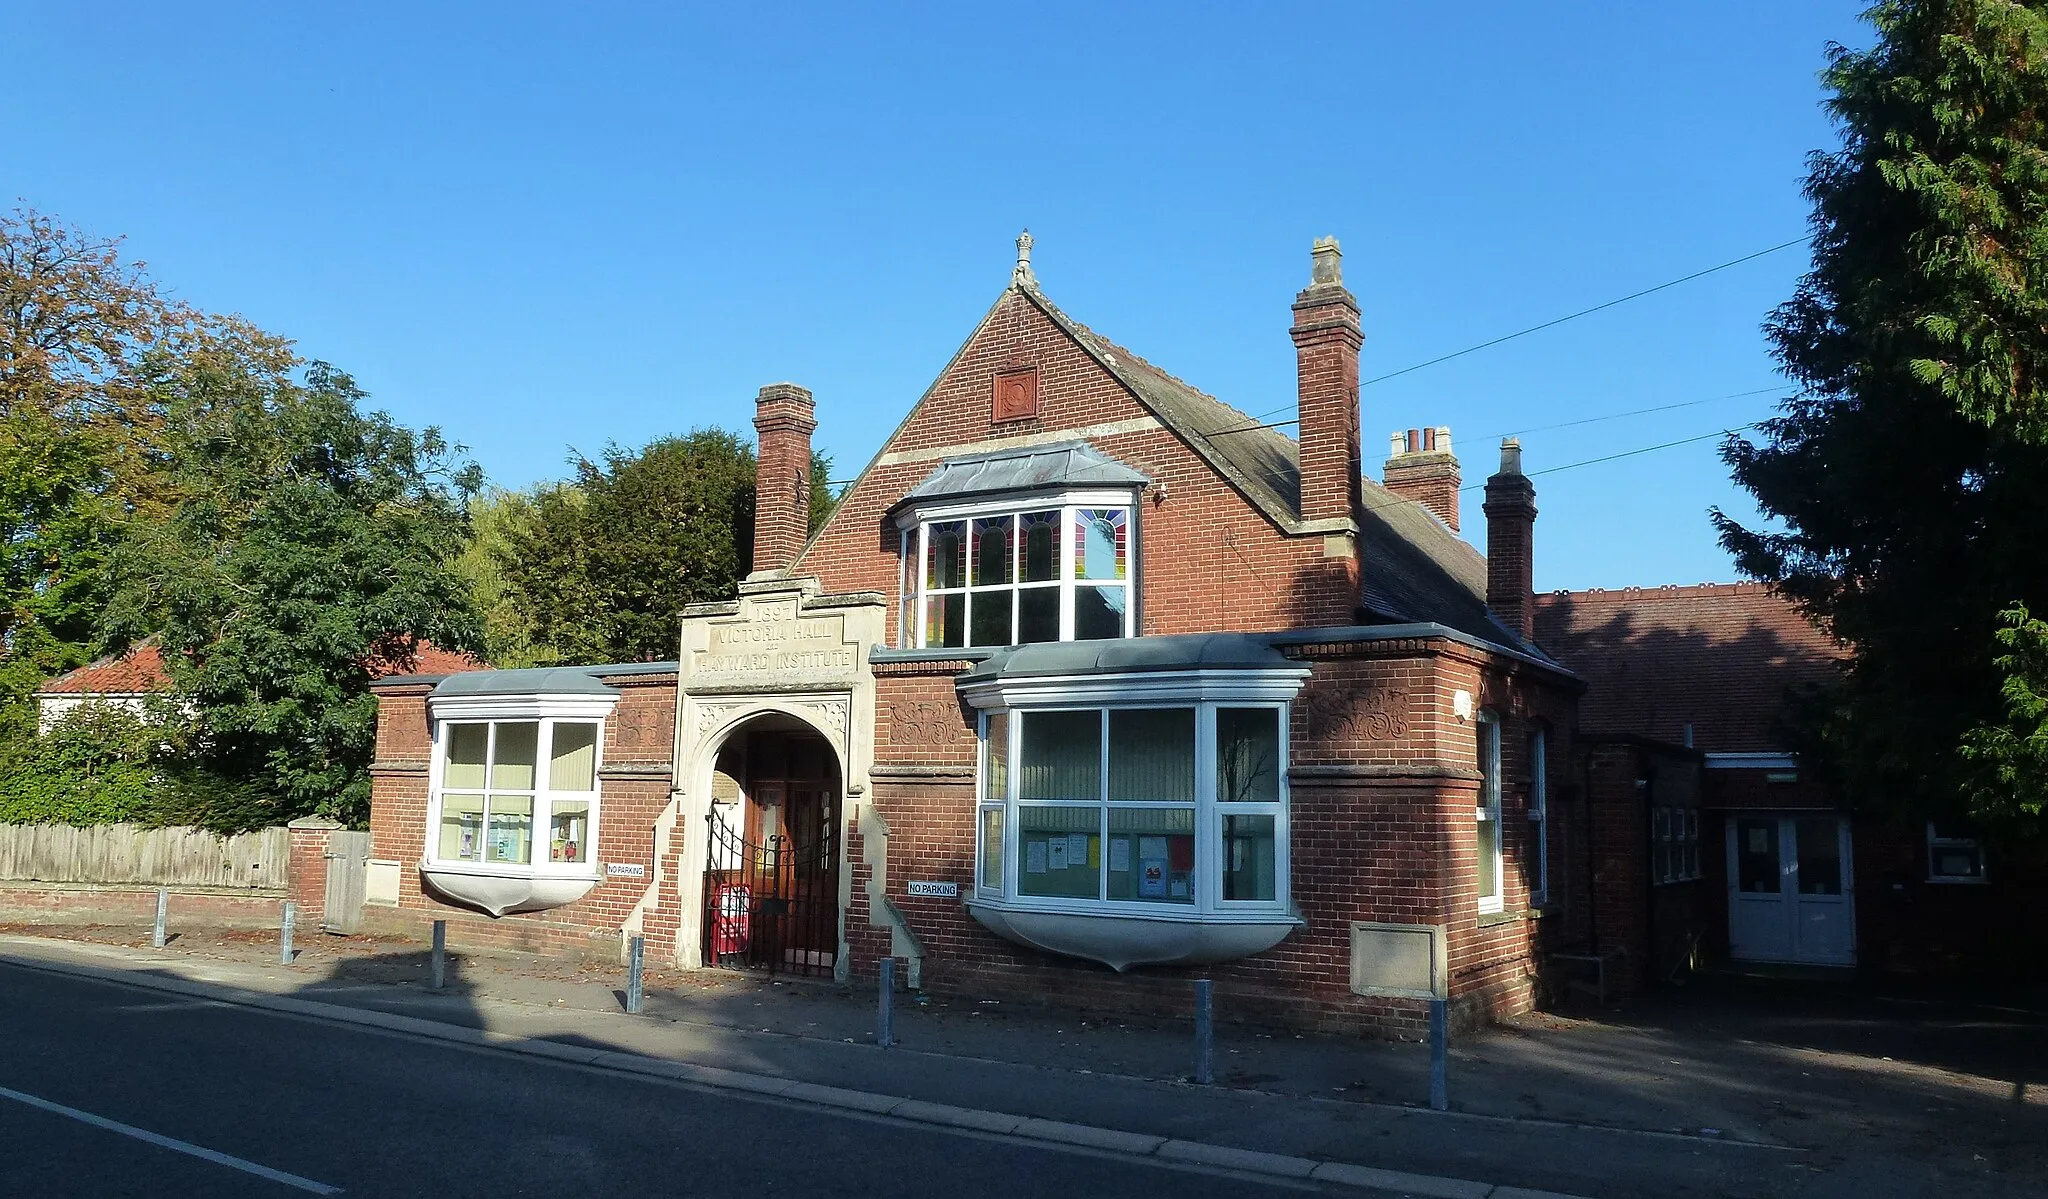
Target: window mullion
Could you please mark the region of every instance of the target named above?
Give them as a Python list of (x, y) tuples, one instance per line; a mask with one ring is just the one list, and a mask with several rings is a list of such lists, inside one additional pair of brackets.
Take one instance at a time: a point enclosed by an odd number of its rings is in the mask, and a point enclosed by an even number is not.
[(1198, 703), (1196, 708), (1195, 751), (1195, 794), (1194, 815), (1196, 862), (1195, 878), (1197, 883), (1196, 910), (1204, 912), (1215, 912), (1221, 894), (1222, 860), (1220, 845), (1222, 834), (1221, 816), (1216, 798), (1218, 784), (1217, 763), (1216, 703)]
[(1004, 874), (1003, 898), (1009, 899), (1021, 896), (1021, 880), (1019, 876), (1019, 863), (1022, 853), (1021, 817), (1019, 802), (1022, 782), (1019, 772), (1025, 713), (1013, 710), (1009, 716), (1005, 754), (1008, 766), (1006, 777), (1004, 845), (1003, 850)]
[(916, 597), (913, 617), (915, 638), (913, 644), (919, 648), (925, 648), (926, 628), (925, 610), (927, 605), (926, 586), (926, 575), (929, 551), (928, 545), (929, 522), (919, 522), (917, 544), (918, 552), (914, 570)]
[(1108, 853), (1108, 813), (1110, 804), (1109, 771), (1110, 738), (1109, 708), (1099, 709), (1100, 725), (1100, 776), (1096, 819), (1097, 842), (1100, 846), (1096, 898), (1099, 903), (1108, 899), (1107, 881)]
[(1060, 522), (1057, 530), (1060, 589), (1060, 640), (1071, 642), (1074, 638), (1075, 583), (1074, 546), (1073, 526), (1075, 519), (1075, 508), (1063, 505), (1060, 509)]
[(490, 720), (487, 724), (487, 747), (484, 776), (481, 781), (482, 807), (478, 861), (482, 863), (488, 862), (495, 775), (496, 751), (499, 722)]

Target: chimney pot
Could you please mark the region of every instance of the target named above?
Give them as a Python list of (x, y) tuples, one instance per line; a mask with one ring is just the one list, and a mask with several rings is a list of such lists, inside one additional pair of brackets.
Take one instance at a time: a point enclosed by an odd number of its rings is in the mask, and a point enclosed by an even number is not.
[(1508, 437), (1503, 440), (1501, 447), (1500, 474), (1522, 476), (1522, 452), (1518, 437)]
[(1396, 435), (1396, 452), (1385, 465), (1383, 486), (1399, 497), (1422, 504), (1456, 533), (1460, 527), (1459, 494), (1462, 478), (1460, 466), (1451, 452), (1448, 426), (1409, 429), (1405, 436), (1405, 452), (1401, 447), (1403, 439)]
[(1342, 256), (1338, 241), (1334, 236), (1316, 238), (1312, 246), (1312, 287), (1341, 287), (1343, 283), (1341, 261)]

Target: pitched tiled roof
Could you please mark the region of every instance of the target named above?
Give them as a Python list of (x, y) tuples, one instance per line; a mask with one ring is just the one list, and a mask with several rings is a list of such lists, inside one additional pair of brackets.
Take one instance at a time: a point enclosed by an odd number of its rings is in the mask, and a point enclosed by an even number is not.
[[(49, 680), (37, 689), (37, 694), (135, 695), (168, 690), (171, 684), (158, 647), (152, 642), (143, 642), (122, 655), (110, 655)], [(407, 659), (400, 661), (373, 660), (370, 670), (374, 678), (402, 675), (444, 675), (484, 669), (483, 665), (467, 655), (422, 641)]]
[(1833, 679), (1846, 651), (1810, 622), (1788, 601), (1761, 583), (1737, 583), (1552, 593), (1537, 596), (1536, 639), (1551, 656), (1580, 675), (1588, 684), (1579, 709), (1582, 730), (1595, 734), (1634, 734), (1682, 744), (1687, 723), (1693, 725), (1693, 747), (1704, 752), (1767, 752), (1787, 749), (1779, 726), (1788, 690)]
[(373, 659), (369, 664), (372, 678), (419, 675), (426, 676), (446, 675), (488, 669), (484, 664), (466, 654), (438, 647), (427, 641), (420, 641), (408, 657), (395, 660)]
[(38, 694), (140, 695), (168, 689), (169, 681), (158, 648), (152, 643), (145, 642), (120, 655), (110, 655), (51, 679), (38, 688)]
[[(1371, 619), (1389, 623), (1434, 622), (1491, 643), (1527, 651), (1531, 649), (1492, 616), (1485, 603), (1486, 569), (1483, 554), (1455, 534), (1420, 502), (1401, 498), (1367, 477), (1362, 480), (1361, 553), (1362, 607)], [(1174, 377), (1067, 316), (1033, 287), (1019, 289), (1138, 397), (1160, 419), (1276, 523), (1287, 528), (1299, 523), (1300, 468), (1298, 442)]]

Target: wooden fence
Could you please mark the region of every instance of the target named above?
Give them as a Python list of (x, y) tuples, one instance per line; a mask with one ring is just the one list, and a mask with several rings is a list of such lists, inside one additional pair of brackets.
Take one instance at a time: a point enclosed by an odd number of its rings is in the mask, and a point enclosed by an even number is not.
[(283, 889), (287, 884), (290, 847), (289, 831), (281, 826), (228, 837), (191, 827), (147, 828), (129, 823), (86, 827), (55, 825), (0, 825), (0, 880)]

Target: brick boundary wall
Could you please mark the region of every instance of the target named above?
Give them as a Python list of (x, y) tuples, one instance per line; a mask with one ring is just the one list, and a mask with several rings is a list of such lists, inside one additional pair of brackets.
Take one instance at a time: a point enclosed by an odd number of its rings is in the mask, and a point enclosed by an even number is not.
[(624, 960), (623, 935), (620, 931), (552, 921), (531, 913), (495, 920), (481, 913), (442, 904), (430, 909), (406, 906), (365, 905), (361, 926), (364, 935), (395, 936), (427, 943), (435, 919), (447, 921), (447, 946), (452, 949), (528, 953), (615, 966)]
[[(0, 882), (0, 923), (81, 925), (130, 925), (146, 930), (154, 924), (157, 886), (63, 883), (9, 880)], [(210, 928), (256, 929), (278, 927), (287, 893), (284, 889), (226, 890), (170, 887), (169, 928), (174, 933), (182, 925), (201, 924)], [(309, 927), (302, 915), (299, 928)]]

